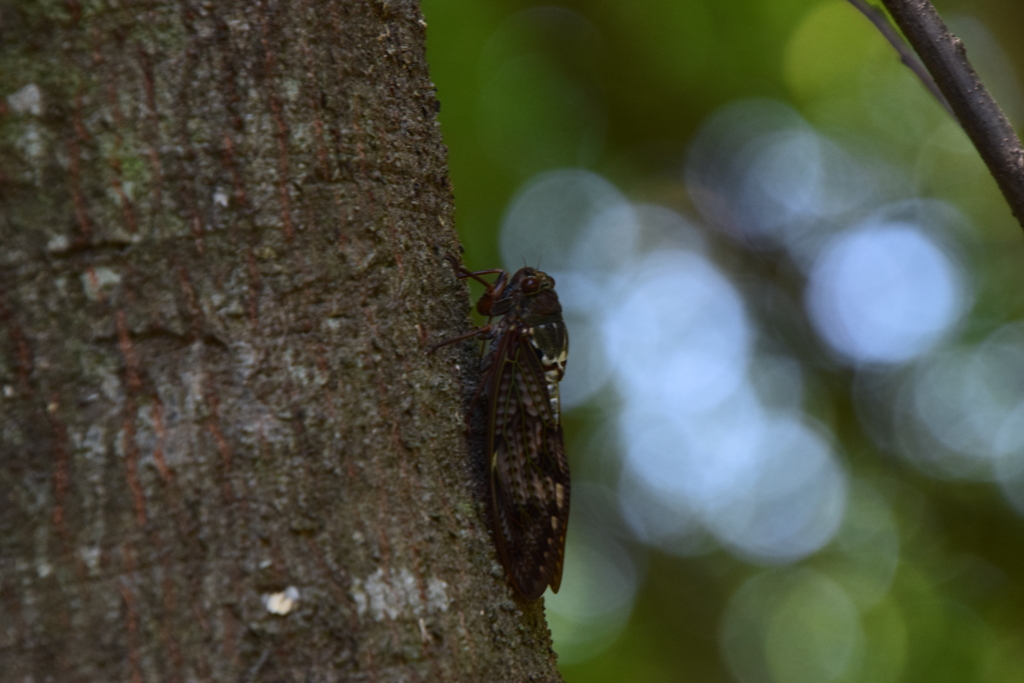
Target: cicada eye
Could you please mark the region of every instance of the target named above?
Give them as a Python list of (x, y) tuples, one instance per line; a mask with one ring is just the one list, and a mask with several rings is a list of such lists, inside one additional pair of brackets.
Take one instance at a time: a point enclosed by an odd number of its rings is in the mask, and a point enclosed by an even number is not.
[(536, 293), (541, 288), (541, 283), (539, 279), (532, 276), (528, 276), (521, 281), (520, 286), (523, 293), (528, 294)]

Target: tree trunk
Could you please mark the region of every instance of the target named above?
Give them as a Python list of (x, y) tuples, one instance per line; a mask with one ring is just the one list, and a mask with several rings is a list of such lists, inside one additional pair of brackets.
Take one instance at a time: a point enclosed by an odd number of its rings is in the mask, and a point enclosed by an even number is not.
[(424, 24), (413, 0), (239, 1), (23, 1), (0, 7), (0, 165), (0, 681), (558, 680), (540, 604), (515, 600), (496, 560), (464, 434), (464, 417), (478, 372), (470, 345), (427, 356), (426, 347), (467, 327), (468, 298), (442, 256), (458, 253), (446, 167), (424, 55)]

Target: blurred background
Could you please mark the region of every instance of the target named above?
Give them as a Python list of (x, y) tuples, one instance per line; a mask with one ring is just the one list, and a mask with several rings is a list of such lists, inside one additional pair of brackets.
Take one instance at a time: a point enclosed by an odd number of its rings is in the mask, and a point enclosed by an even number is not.
[[(573, 470), (572, 513), (562, 591), (545, 598), (562, 674), (569, 683), (690, 681), (747, 683), (1024, 681), (1024, 237), (972, 145), (864, 17), (843, 0), (579, 0), (551, 6), (513, 0), (424, 0), (432, 76), (437, 86), (466, 262), (471, 268), (537, 266), (556, 277), (572, 339), (564, 392), (566, 437)], [(1024, 114), (1024, 4), (1017, 0), (939, 1), (937, 7), (964, 42), (975, 66), (1018, 130)]]

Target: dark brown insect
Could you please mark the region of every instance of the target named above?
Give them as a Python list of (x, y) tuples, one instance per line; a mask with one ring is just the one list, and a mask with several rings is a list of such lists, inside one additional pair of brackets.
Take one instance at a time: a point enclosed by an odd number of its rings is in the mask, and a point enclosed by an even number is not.
[[(486, 400), (487, 445), (491, 509), (498, 555), (515, 590), (526, 599), (539, 598), (548, 586), (557, 593), (561, 580), (570, 498), (570, 479), (560, 419), (559, 383), (564, 375), (568, 346), (568, 337), (552, 276), (526, 266), (512, 275), (501, 269), (471, 272), (453, 261), (458, 277), (475, 279), (487, 288), (475, 306), (483, 316), (500, 319), (437, 346), (475, 337), (488, 341), (478, 395)], [(493, 284), (483, 279), (482, 275), (497, 274)]]

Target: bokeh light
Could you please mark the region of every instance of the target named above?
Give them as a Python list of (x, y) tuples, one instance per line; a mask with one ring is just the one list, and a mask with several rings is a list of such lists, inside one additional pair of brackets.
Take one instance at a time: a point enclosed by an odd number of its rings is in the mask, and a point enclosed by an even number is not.
[(800, 683), (845, 680), (860, 667), (864, 652), (864, 636), (855, 604), (843, 588), (826, 576), (809, 569), (798, 569), (791, 571), (769, 572), (753, 577), (733, 595), (723, 620), (721, 640), (726, 659), (734, 675), (743, 683), (769, 683), (774, 680)]
[(736, 291), (703, 256), (685, 251), (657, 251), (639, 265), (634, 276), (618, 282), (626, 295), (603, 310), (602, 330), (606, 351), (615, 369), (616, 381), (627, 401), (645, 404), (653, 410), (656, 406), (669, 413), (686, 414), (712, 409), (736, 391), (744, 377), (750, 350), (751, 334), (741, 301)]
[(840, 233), (827, 244), (813, 264), (808, 281), (807, 302), (811, 317), (818, 331), (831, 347), (854, 363), (896, 363), (907, 362), (933, 347), (958, 319), (964, 307), (964, 280), (956, 266), (918, 225), (907, 223), (881, 223), (869, 222)]

